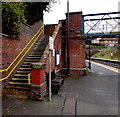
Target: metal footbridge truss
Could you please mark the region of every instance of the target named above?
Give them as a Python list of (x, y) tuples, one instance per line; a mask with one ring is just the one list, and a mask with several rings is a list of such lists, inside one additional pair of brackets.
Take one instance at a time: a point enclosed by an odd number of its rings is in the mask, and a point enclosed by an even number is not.
[(109, 13), (105, 13), (93, 14), (83, 15), (82, 18), (82, 36), (94, 38), (109, 37), (116, 37), (114, 38), (120, 37), (120, 12), (113, 12)]

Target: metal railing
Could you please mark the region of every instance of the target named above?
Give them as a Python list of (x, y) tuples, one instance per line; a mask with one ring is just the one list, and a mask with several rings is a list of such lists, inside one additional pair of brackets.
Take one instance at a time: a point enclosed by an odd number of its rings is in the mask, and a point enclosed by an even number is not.
[(31, 80), (30, 82), (31, 77), (31, 73), (29, 73), (28, 76), (28, 84), (31, 84)]
[[(0, 72), (5, 72), (9, 70), (11, 67), (16, 61), (22, 55), (22, 56), (16, 64), (12, 69), (10, 72), (5, 78), (0, 79), (0, 81), (2, 81), (8, 78), (13, 72), (15, 69), (23, 59), (27, 53), (28, 53), (32, 46), (34, 45), (34, 44), (42, 33), (44, 31), (44, 25), (37, 31), (37, 33), (32, 37), (32, 39), (28, 42), (28, 44), (23, 48), (22, 51), (17, 55), (17, 57), (13, 60), (13, 62), (5, 69), (4, 70), (0, 70)], [(22, 55), (22, 53), (25, 51), (25, 49), (28, 47), (28, 49), (26, 50), (26, 52)], [(32, 42), (32, 45), (31, 42)], [(33, 41), (33, 42), (32, 41)], [(30, 45), (31, 44), (31, 45)], [(28, 46), (29, 46), (29, 47)]]
[[(46, 59), (45, 57), (44, 61), (40, 61), (40, 62), (47, 63), (47, 61), (49, 58), (49, 42), (48, 45), (47, 45), (45, 50), (41, 58), (43, 57), (44, 59), (44, 55), (46, 55)], [(55, 39), (57, 35), (57, 33), (59, 30), (61, 26), (61, 24), (57, 24), (59, 25), (55, 28), (55, 30), (52, 35), (53, 38)], [(28, 84), (31, 84), (31, 75), (33, 74), (29, 73), (28, 76)], [(48, 51), (48, 53), (45, 52)]]

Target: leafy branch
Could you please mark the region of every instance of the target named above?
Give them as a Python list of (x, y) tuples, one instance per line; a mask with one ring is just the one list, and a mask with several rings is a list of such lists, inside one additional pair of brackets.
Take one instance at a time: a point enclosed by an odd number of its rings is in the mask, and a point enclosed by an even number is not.
[(30, 25), (35, 25), (33, 24), (41, 20), (43, 21), (43, 10), (47, 11), (49, 12), (53, 4), (54, 4), (58, 1), (56, 0), (51, 0), (51, 2), (2, 2), (2, 33), (6, 34), (13, 38), (18, 39), (19, 39), (20, 31), (21, 31), (20, 28), (20, 24), (21, 22), (26, 23), (28, 23)]

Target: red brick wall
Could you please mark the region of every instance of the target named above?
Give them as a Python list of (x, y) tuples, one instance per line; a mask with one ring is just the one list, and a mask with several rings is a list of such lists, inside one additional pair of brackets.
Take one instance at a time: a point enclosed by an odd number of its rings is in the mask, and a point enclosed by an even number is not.
[[(73, 29), (78, 29), (82, 27), (82, 21), (81, 23), (82, 19), (82, 12), (77, 12), (73, 13), (70, 13), (70, 28)], [(66, 18), (67, 18), (67, 17), (66, 16)]]
[(45, 29), (45, 35), (52, 36), (53, 33), (55, 29), (56, 24), (52, 24), (54, 25), (45, 25), (44, 31)]
[(84, 59), (85, 55), (84, 52), (85, 54), (85, 46), (83, 40), (77, 39), (71, 39), (70, 42), (70, 57), (71, 65), (70, 63), (71, 68), (85, 68), (84, 60), (85, 58)]
[[(81, 35), (82, 35), (81, 31), (82, 27), (82, 13), (80, 12), (76, 12), (78, 13), (70, 13), (70, 68), (73, 69), (73, 68), (76, 70), (72, 70), (70, 71), (71, 75), (76, 75), (74, 76), (83, 75), (86, 73), (83, 71), (78, 70), (86, 67), (85, 58), (85, 40), (81, 39)], [(56, 66), (55, 65), (55, 56), (52, 56), (52, 70), (55, 69), (55, 71), (60, 70), (62, 68), (67, 68), (67, 40), (66, 42), (67, 38), (67, 17), (66, 20), (60, 20), (58, 25), (61, 25), (58, 31), (56, 28), (52, 36), (54, 37), (55, 37), (54, 44), (54, 49), (58, 51), (59, 51), (60, 55), (60, 65)], [(47, 64), (46, 71), (49, 72), (49, 61), (47, 61)], [(62, 70), (62, 73), (66, 73), (66, 70)], [(58, 35), (54, 36), (55, 34), (56, 32), (57, 34)]]
[(10, 38), (2, 36), (2, 69), (6, 69), (18, 54), (24, 47), (28, 42), (31, 38), (31, 36), (27, 34), (23, 33), (22, 35), (21, 33), (21, 40), (17, 40)]
[[(74, 68), (77, 70), (72, 70), (70, 72), (70, 74), (75, 75), (83, 75), (84, 73), (84, 72), (77, 69), (80, 69), (84, 68), (86, 67), (85, 58), (85, 40), (81, 39), (82, 34), (81, 30), (82, 32), (82, 12), (77, 12), (75, 13), (70, 13), (70, 66), (71, 70), (73, 67)], [(67, 17), (67, 13), (66, 15), (66, 25), (68, 21), (67, 20), (68, 20)], [(66, 31), (67, 29), (67, 24), (66, 26)]]
[(14, 59), (25, 46), (26, 44), (27, 46), (27, 44), (35, 33), (37, 32), (39, 28), (43, 25), (41, 21), (40, 21), (36, 23), (37, 24), (32, 27), (28, 26), (30, 25), (25, 24), (21, 24), (21, 27), (20, 40), (16, 40), (8, 37), (9, 36), (2, 36), (2, 69), (6, 69)]
[(71, 74), (76, 75), (82, 75), (85, 73), (76, 69), (81, 69), (86, 67), (85, 62), (85, 41), (84, 40), (76, 39), (70, 39), (70, 68), (74, 68), (77, 70), (71, 70)]
[[(73, 37), (80, 37), (82, 34), (82, 12), (74, 12), (69, 14), (70, 16), (69, 15), (70, 19), (70, 35), (71, 39)], [(68, 17), (66, 13), (66, 28), (67, 28)], [(68, 29), (66, 29), (66, 30), (67, 30)]]

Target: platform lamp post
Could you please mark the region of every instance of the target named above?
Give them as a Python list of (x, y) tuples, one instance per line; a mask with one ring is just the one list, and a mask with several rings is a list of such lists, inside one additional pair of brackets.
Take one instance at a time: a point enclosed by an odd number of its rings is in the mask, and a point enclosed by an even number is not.
[(71, 74), (70, 73), (70, 23), (69, 10), (69, 0), (67, 0), (67, 75)]

